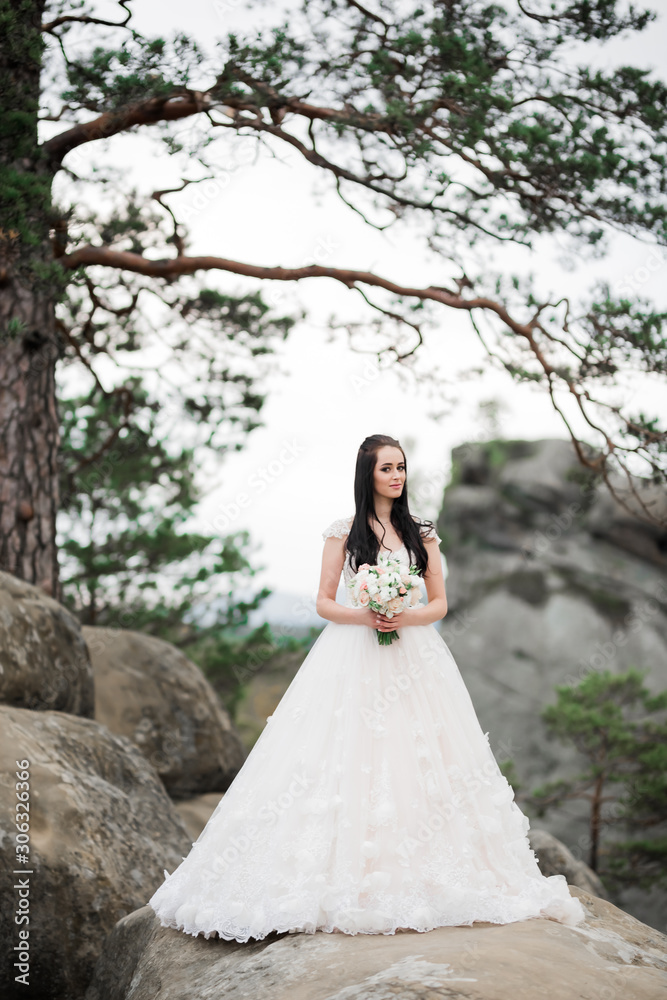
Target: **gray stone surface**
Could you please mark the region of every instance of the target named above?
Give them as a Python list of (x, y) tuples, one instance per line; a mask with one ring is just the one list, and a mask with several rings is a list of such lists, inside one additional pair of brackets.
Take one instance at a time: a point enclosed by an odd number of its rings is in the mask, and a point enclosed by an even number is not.
[[(512, 759), (516, 767), (516, 802), (530, 815), (523, 803), (524, 793), (543, 783), (576, 774), (584, 763), (573, 747), (548, 738), (539, 713), (556, 699), (555, 686), (578, 683), (593, 669), (621, 673), (633, 666), (648, 671), (645, 684), (654, 694), (667, 689), (667, 552), (660, 532), (622, 511), (603, 486), (596, 486), (578, 463), (569, 441), (499, 441), (454, 449), (454, 482), (447, 488), (437, 523), (448, 565), (447, 590), (449, 612), (439, 627), (460, 668), (482, 726), (499, 763)], [(585, 803), (572, 801), (549, 812), (538, 821), (568, 847), (577, 861), (589, 860), (589, 820)], [(614, 899), (641, 919), (666, 931), (667, 894), (627, 892)]]
[(654, 1000), (667, 993), (667, 938), (601, 899), (573, 886), (570, 893), (580, 898), (587, 912), (586, 922), (572, 929), (542, 917), (503, 925), (476, 923), (469, 927), (444, 927), (427, 933), (401, 932), (394, 935), (294, 934), (272, 935), (259, 942), (236, 943), (190, 936), (161, 926), (150, 907), (143, 907), (120, 921), (106, 940), (85, 1000), (206, 1000), (223, 997), (227, 1000), (389, 1000), (398, 997), (408, 1000), (537, 1000), (589, 1000), (624, 996), (637, 1000)]
[(114, 732), (128, 737), (143, 753), (159, 773), (173, 799), (189, 798), (195, 795), (226, 790), (243, 763), (246, 754), (239, 737), (216, 693), (199, 668), (177, 648), (166, 641), (131, 630), (84, 626), (83, 633), (89, 648), (95, 677), (95, 718)]
[(580, 859), (575, 858), (565, 845), (546, 830), (531, 827), (528, 834), (530, 846), (536, 853), (540, 870), (546, 877), (559, 874), (564, 875), (569, 885), (576, 886), (604, 899), (608, 899), (608, 895), (602, 882), (595, 872)]
[(626, 480), (615, 474), (612, 479), (617, 496), (600, 491), (587, 519), (588, 530), (597, 537), (604, 538), (621, 548), (633, 553), (648, 561), (667, 568), (667, 530), (639, 515), (648, 510), (654, 519), (662, 521), (663, 526), (667, 521), (667, 490), (660, 484), (643, 484), (630, 489)]
[[(173, 870), (191, 848), (192, 841), (157, 774), (134, 745), (97, 722), (61, 712), (0, 707), (0, 826), (5, 872), (19, 869), (24, 875), (5, 876), (0, 901), (0, 995), (6, 1000), (29, 996), (45, 1000), (79, 1000), (85, 992), (104, 938), (119, 919), (143, 905), (164, 880), (164, 869)], [(30, 978), (28, 987), (14, 982), (14, 948), (21, 943), (14, 917), (19, 895), (9, 879), (28, 878)], [(15, 860), (16, 764), (26, 759), (29, 763), (29, 866)]]
[(37, 710), (56, 710), (92, 718), (94, 706), (94, 680), (88, 652), (78, 620), (62, 605), (45, 594), (41, 589), (4, 572), (0, 572), (0, 703)]
[(197, 839), (223, 796), (218, 792), (204, 794), (175, 802), (176, 808), (193, 842)]

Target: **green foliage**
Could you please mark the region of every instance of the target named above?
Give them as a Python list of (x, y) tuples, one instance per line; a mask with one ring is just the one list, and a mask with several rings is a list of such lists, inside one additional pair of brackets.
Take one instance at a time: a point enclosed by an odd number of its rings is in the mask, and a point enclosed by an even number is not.
[[(570, 799), (583, 799), (590, 803), (590, 864), (610, 886), (637, 885), (646, 888), (658, 883), (667, 883), (667, 691), (654, 696), (644, 685), (645, 672), (631, 669), (621, 675), (605, 671), (588, 673), (576, 687), (556, 687), (557, 703), (545, 709), (542, 715), (550, 735), (573, 745), (586, 761), (584, 770), (570, 778), (550, 782), (533, 791), (530, 799), (540, 815)], [(616, 826), (623, 827), (633, 835), (623, 841), (604, 834)]]
[[(591, 401), (598, 396), (598, 388), (615, 386), (620, 375), (651, 373), (662, 378), (667, 372), (667, 339), (664, 333), (667, 311), (658, 309), (646, 298), (615, 295), (607, 282), (597, 282), (577, 308), (567, 299), (538, 295), (532, 275), (512, 276), (496, 274), (487, 268), (485, 282), (492, 282), (494, 298), (512, 315), (520, 315), (527, 309), (534, 318), (533, 332), (543, 357), (547, 356), (553, 372), (548, 372), (535, 352), (527, 342), (506, 328), (493, 355), (515, 380), (553, 387), (559, 379), (585, 400)], [(626, 413), (614, 424), (615, 444), (643, 457), (649, 477), (664, 478), (662, 456), (667, 446), (667, 431), (663, 421), (653, 415), (637, 413), (631, 415)], [(595, 422), (607, 428), (611, 410), (620, 415), (620, 409), (603, 405)]]
[[(212, 104), (243, 98), (250, 107), (287, 107), (295, 95), (307, 95), (310, 104), (332, 108), (312, 122), (321, 152), (334, 157), (344, 135), (349, 153), (358, 145), (359, 158), (347, 157), (350, 178), (409, 206), (427, 208), (433, 218), (465, 233), (466, 244), (485, 233), (528, 242), (535, 233), (565, 230), (594, 245), (598, 243), (603, 220), (665, 236), (667, 219), (659, 176), (664, 178), (664, 131), (667, 120), (667, 87), (644, 70), (627, 66), (609, 73), (580, 66), (567, 70), (557, 60), (576, 40), (610, 39), (627, 30), (642, 31), (656, 16), (646, 11), (619, 12), (619, 3), (605, 0), (583, 4), (555, 3), (549, 16), (531, 17), (482, 0), (416, 5), (401, 10), (389, 8), (384, 24), (339, 0), (316, 5), (306, 0), (301, 12), (279, 26), (250, 33), (232, 32), (218, 42), (216, 56), (205, 55), (187, 36), (147, 39), (130, 31), (120, 46), (81, 48), (65, 67), (68, 84), (58, 95), (72, 107), (98, 111), (124, 108), (137, 101), (174, 95), (185, 88), (196, 89), (193, 76), (212, 72), (216, 82), (206, 92)], [(418, 167), (413, 176), (396, 172), (397, 157)], [(460, 164), (466, 164), (469, 182), (458, 181)], [(371, 134), (376, 155), (363, 157)]]
[(522, 792), (523, 785), (518, 776), (515, 763), (512, 759), (499, 761), (499, 769), (511, 787), (517, 799)]
[[(78, 350), (75, 358), (93, 368), (97, 354), (110, 354), (117, 366), (132, 369), (135, 356), (149, 344), (159, 343), (164, 359), (156, 373), (155, 409), (174, 405), (192, 417), (201, 429), (200, 443), (214, 449), (217, 456), (241, 448), (246, 435), (259, 425), (264, 399), (264, 380), (275, 367), (275, 347), (286, 339), (297, 317), (276, 314), (257, 291), (236, 295), (192, 282), (171, 283), (161, 290), (151, 278), (110, 271), (97, 287), (87, 271), (73, 273), (60, 316)], [(142, 203), (133, 189), (119, 198), (116, 208), (105, 217), (79, 209), (79, 238), (81, 242), (93, 241), (98, 231), (109, 248), (145, 255), (168, 250), (159, 213)], [(181, 398), (173, 404), (174, 392)]]
[(90, 52), (68, 61), (66, 65), (67, 86), (60, 93), (64, 101), (99, 113), (112, 111), (119, 112), (141, 100), (166, 98), (173, 95), (175, 90), (188, 88), (192, 74), (200, 66), (203, 57), (198, 44), (182, 33), (177, 33), (170, 41), (160, 38), (147, 39), (133, 31), (119, 48), (93, 47)]
[(583, 320), (589, 337), (582, 363), (582, 374), (587, 374), (590, 369), (599, 369), (614, 375), (619, 369), (630, 365), (637, 370), (650, 371), (660, 374), (667, 374), (667, 339), (663, 332), (667, 315), (667, 311), (655, 311), (648, 300), (613, 300), (610, 287), (602, 282), (595, 290), (595, 295)]
[[(257, 30), (252, 21), (205, 48), (184, 33), (146, 38), (127, 19), (115, 26), (95, 21), (96, 11), (79, 0), (46, 4), (54, 23), (40, 40), (33, 3), (0, 1), (0, 29), (4, 29), (7, 104), (0, 126), (3, 209), (31, 281), (62, 303), (64, 364), (92, 365), (96, 353), (138, 352), (154, 332), (179, 330), (173, 351), (196, 364), (198, 388), (186, 410), (216, 420), (222, 405), (246, 407), (245, 431), (253, 429), (263, 396), (253, 377), (266, 353), (265, 342), (286, 335), (295, 318), (272, 317), (247, 295), (244, 306), (253, 319), (234, 321), (241, 295), (199, 287), (192, 278), (145, 279), (110, 266), (75, 270), (66, 300), (63, 295), (67, 251), (92, 243), (158, 260), (184, 254), (188, 236), (178, 221), (181, 193), (221, 166), (208, 153), (223, 135), (224, 150), (267, 142), (273, 155), (285, 143), (333, 185), (345, 202), (380, 229), (415, 221), (429, 248), (443, 262), (443, 286), (491, 306), (462, 307), (487, 310), (494, 347), (472, 323), (487, 351), (512, 378), (569, 399), (605, 451), (601, 464), (644, 461), (656, 482), (663, 476), (667, 433), (652, 414), (628, 416), (595, 394), (622, 373), (665, 374), (664, 311), (600, 283), (579, 306), (561, 295), (538, 292), (531, 276), (495, 275), (485, 260), (476, 274), (462, 272), (475, 244), (541, 249), (541, 237), (555, 234), (583, 260), (604, 256), (609, 236), (619, 230), (657, 248), (667, 243), (667, 84), (642, 66), (593, 68), (580, 43), (604, 43), (628, 32), (641, 32), (656, 19), (653, 13), (613, 0), (564, 0), (520, 6), (476, 0), (381, 5), (375, 13), (342, 0), (305, 0), (277, 25)], [(97, 165), (84, 177), (69, 129), (97, 122), (81, 140), (89, 143), (138, 128), (164, 143), (170, 155), (183, 155), (183, 187), (148, 198), (123, 190), (123, 178)], [(408, 294), (378, 305), (384, 317), (376, 331), (380, 357), (396, 358), (396, 321), (434, 323), (434, 311)], [(70, 206), (50, 206), (50, 175), (62, 165), (75, 185)], [(37, 111), (64, 127), (51, 141), (37, 142)], [(98, 192), (117, 199), (112, 211), (100, 218)], [(193, 109), (187, 124), (170, 120), (180, 104)], [(207, 346), (183, 329), (186, 319), (208, 340)], [(238, 346), (249, 367), (228, 363)], [(166, 307), (156, 319), (145, 299)]]
[[(229, 33), (225, 42), (217, 43), (223, 55), (228, 55), (227, 61), (217, 79), (213, 94), (222, 97), (228, 94), (243, 94), (248, 86), (258, 99), (265, 98), (270, 91), (279, 91), (291, 84), (295, 75), (300, 73), (307, 64), (307, 45), (294, 36), (288, 25), (269, 30), (267, 40), (261, 29), (257, 33), (256, 40), (252, 42), (240, 39), (237, 33)], [(250, 82), (243, 88), (237, 82), (239, 75), (246, 71), (262, 83), (255, 90)]]
[(39, 107), (40, 75), (44, 45), (39, 26), (39, 7), (29, 0), (0, 0), (0, 38), (2, 42), (0, 65), (0, 255), (5, 265), (9, 262), (27, 283), (36, 281), (39, 290), (49, 286), (49, 276), (55, 275), (54, 290), (59, 296), (61, 288), (61, 268), (54, 269), (47, 277), (44, 271), (46, 258), (50, 257), (47, 241), (52, 175), (44, 169), (42, 153), (37, 140), (37, 112)]
[(267, 622), (249, 633), (214, 631), (189, 648), (188, 654), (202, 669), (218, 693), (233, 720), (235, 720), (239, 703), (243, 698), (253, 677), (269, 667), (273, 661), (285, 654), (297, 654), (304, 658), (321, 629), (310, 628), (305, 636), (276, 634)]
[(0, 337), (5, 336), (9, 339), (14, 339), (21, 335), (25, 332), (26, 328), (25, 322), (17, 317), (12, 317), (8, 323), (5, 331), (0, 331)]
[[(82, 29), (60, 28), (62, 49), (76, 36), (76, 54), (56, 68), (57, 49), (52, 52), (53, 95), (68, 103), (71, 114), (111, 112), (110, 125), (128, 108), (196, 92), (203, 111), (223, 108), (240, 144), (251, 134), (262, 142), (268, 130), (304, 152), (312, 166), (329, 173), (343, 199), (381, 229), (411, 217), (420, 218), (432, 251), (454, 261), (477, 242), (512, 242), (532, 248), (540, 235), (558, 234), (580, 257), (604, 255), (609, 234), (618, 229), (663, 245), (667, 239), (667, 86), (645, 69), (631, 66), (600, 70), (579, 62), (580, 42), (603, 43), (629, 31), (642, 32), (656, 15), (612, 0), (557, 0), (531, 9), (473, 0), (385, 6), (376, 14), (342, 0), (306, 1), (275, 27), (231, 31), (206, 53), (185, 36), (144, 38), (128, 25), (105, 40)], [(535, 341), (530, 345), (511, 327), (497, 321), (498, 358), (513, 380), (533, 383), (553, 393), (555, 385), (596, 410), (590, 383), (610, 381), (621, 369), (664, 374), (663, 313), (623, 299), (616, 303), (601, 285), (581, 311), (533, 291), (531, 279), (495, 275), (485, 266), (467, 282), (478, 296), (497, 295), (505, 309), (526, 324), (531, 313)], [(617, 416), (619, 443), (608, 450), (616, 463), (625, 450), (648, 461), (652, 476), (660, 463), (666, 432)], [(204, 119), (202, 130), (192, 127), (190, 147), (198, 163), (208, 168), (207, 150), (217, 137)], [(165, 121), (156, 130), (172, 155), (189, 147)], [(397, 296), (397, 314), (409, 320), (414, 306)], [(600, 404), (605, 423), (612, 411)], [(129, 245), (137, 253), (144, 240)], [(388, 332), (388, 354), (395, 334)]]
[(240, 531), (226, 536), (185, 530), (202, 496), (193, 476), (202, 454), (177, 442), (192, 437), (186, 426), (193, 420), (184, 413), (166, 425), (163, 412), (136, 377), (113, 393), (67, 398), (61, 402), (62, 460), (60, 530), (61, 577), (65, 602), (84, 624), (129, 628), (161, 636), (182, 648), (212, 630), (241, 626), (269, 592), (250, 593), (253, 574), (248, 533)]

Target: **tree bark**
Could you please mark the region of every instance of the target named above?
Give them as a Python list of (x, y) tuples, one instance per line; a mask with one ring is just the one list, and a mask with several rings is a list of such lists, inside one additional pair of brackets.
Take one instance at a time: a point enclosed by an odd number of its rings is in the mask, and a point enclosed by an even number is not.
[(41, 62), (44, 45), (40, 34), (44, 0), (14, 4), (0, 0), (0, 11), (5, 29), (0, 44), (0, 90), (2, 94), (4, 127), (0, 132), (0, 197), (3, 203), (0, 218), (0, 569), (36, 585), (55, 598), (61, 600), (56, 541), (56, 518), (59, 502), (58, 466), (59, 428), (55, 390), (55, 364), (61, 353), (54, 308), (63, 286), (50, 242), (52, 173), (37, 139)]
[(0, 298), (0, 329), (6, 329), (9, 318), (22, 321), (24, 333), (13, 339), (5, 338), (0, 346), (0, 569), (38, 586), (57, 600), (61, 600), (56, 541), (56, 517), (59, 504), (58, 466), (59, 428), (55, 391), (55, 365), (58, 355), (53, 304), (44, 297), (35, 297), (16, 280), (3, 288)]

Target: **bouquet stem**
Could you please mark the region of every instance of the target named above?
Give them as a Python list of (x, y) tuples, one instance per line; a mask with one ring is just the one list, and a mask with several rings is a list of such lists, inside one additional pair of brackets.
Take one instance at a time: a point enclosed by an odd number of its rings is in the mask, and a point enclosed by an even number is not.
[(399, 640), (399, 635), (397, 631), (387, 632), (383, 632), (376, 630), (378, 641), (380, 645), (389, 645), (395, 640)]

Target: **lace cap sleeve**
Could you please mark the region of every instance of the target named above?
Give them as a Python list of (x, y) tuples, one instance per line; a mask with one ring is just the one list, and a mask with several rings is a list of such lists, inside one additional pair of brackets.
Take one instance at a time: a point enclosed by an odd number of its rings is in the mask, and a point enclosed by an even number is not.
[(325, 540), (330, 537), (344, 538), (349, 532), (353, 516), (348, 517), (335, 520), (322, 534), (323, 539)]
[(421, 529), (421, 536), (423, 540), (428, 540), (434, 537), (439, 546), (442, 540), (437, 533), (434, 523), (429, 525), (425, 526)]

